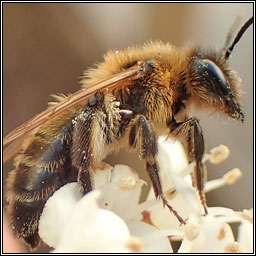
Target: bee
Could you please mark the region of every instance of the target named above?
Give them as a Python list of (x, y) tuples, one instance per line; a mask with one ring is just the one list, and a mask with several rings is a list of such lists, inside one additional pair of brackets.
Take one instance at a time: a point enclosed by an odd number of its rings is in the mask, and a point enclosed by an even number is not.
[(79, 185), (81, 193), (86, 194), (94, 188), (92, 176), (93, 172), (106, 156), (123, 148), (130, 150), (138, 148), (145, 163), (145, 168), (152, 182), (154, 192), (177, 218), (181, 225), (185, 223), (178, 213), (168, 202), (163, 192), (156, 157), (158, 150), (157, 140), (159, 135), (167, 135), (182, 142), (185, 146), (189, 162), (195, 162), (193, 175), (194, 185), (198, 192), (205, 214), (207, 214), (207, 207), (204, 192), (204, 179), (205, 168), (202, 162), (204, 151), (204, 137), (198, 118), (189, 116), (189, 110), (194, 106), (199, 109), (208, 108), (216, 110), (225, 114), (230, 118), (243, 122), (245, 118), (240, 106), (241, 98), (240, 79), (235, 71), (229, 67), (229, 57), (234, 47), (248, 28), (253, 22), (253, 16), (240, 29), (232, 44), (228, 45), (230, 40), (228, 35), (225, 48), (218, 51), (212, 50), (205, 50), (193, 44), (180, 48), (160, 41), (150, 42), (141, 47), (129, 48), (123, 51), (111, 51), (106, 54), (103, 62), (86, 72), (80, 90), (70, 95), (56, 95), (55, 100), (47, 109), (11, 132), (5, 137), (3, 143), (6, 148), (4, 152), (4, 163), (15, 156), (14, 164), (15, 168), (9, 174), (6, 184), (6, 192), (7, 212), (10, 217), (11, 226), (16, 236), (22, 240), (32, 249), (37, 248), (40, 242), (38, 231), (39, 219), (46, 201), (54, 192), (67, 183), (77, 181)]

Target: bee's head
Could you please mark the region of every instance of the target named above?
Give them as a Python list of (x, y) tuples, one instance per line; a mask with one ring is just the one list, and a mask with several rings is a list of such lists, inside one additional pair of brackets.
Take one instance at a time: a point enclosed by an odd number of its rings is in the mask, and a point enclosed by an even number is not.
[(244, 116), (240, 106), (241, 96), (240, 83), (241, 79), (237, 75), (235, 71), (229, 68), (228, 59), (234, 47), (245, 31), (253, 22), (253, 18), (250, 18), (240, 30), (234, 40), (230, 47), (226, 48), (220, 53), (213, 52), (207, 53), (198, 48), (192, 58), (192, 64), (190, 78), (191, 90), (193, 94), (204, 107), (212, 107), (222, 111), (232, 118), (243, 122)]
[(232, 118), (243, 121), (244, 115), (241, 109), (240, 104), (241, 93), (240, 90), (240, 79), (234, 71), (229, 69), (225, 62), (221, 63), (217, 63), (209, 58), (201, 58), (195, 57), (193, 61), (192, 68), (193, 75), (191, 77), (191, 84), (194, 94), (198, 99), (201, 104), (205, 107), (212, 107), (222, 111)]

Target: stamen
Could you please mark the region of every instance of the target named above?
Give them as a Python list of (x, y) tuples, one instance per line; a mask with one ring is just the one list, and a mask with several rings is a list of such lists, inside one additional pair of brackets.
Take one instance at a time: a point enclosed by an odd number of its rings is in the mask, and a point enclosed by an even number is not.
[(131, 176), (126, 176), (128, 177), (124, 177), (119, 180), (118, 184), (120, 188), (121, 189), (125, 190), (129, 190), (134, 189), (134, 188), (136, 184), (136, 180), (135, 178)]
[(242, 177), (242, 173), (240, 169), (239, 168), (235, 168), (225, 174), (223, 177), (226, 183), (226, 184), (230, 185), (235, 183), (236, 181)]
[(232, 242), (228, 244), (224, 247), (224, 253), (240, 253), (242, 252), (240, 244), (237, 242)]
[(248, 210), (246, 209), (245, 208), (241, 214), (242, 217), (247, 220), (251, 223), (253, 223), (253, 209)]
[(215, 190), (226, 185), (231, 185), (235, 183), (238, 179), (242, 177), (242, 173), (240, 169), (236, 168), (235, 168), (224, 174), (222, 178), (216, 179), (209, 181), (205, 184), (205, 190), (204, 188), (205, 193), (209, 192), (210, 191)]
[(191, 241), (197, 238), (200, 232), (200, 224), (196, 223), (193, 223), (189, 224), (185, 226), (185, 230), (184, 230), (186, 238), (190, 241)]
[(230, 150), (225, 146), (221, 144), (217, 147), (213, 148), (210, 152), (211, 153), (210, 158), (210, 162), (216, 164), (217, 164), (223, 161), (228, 158), (229, 154), (230, 154)]
[(136, 237), (131, 237), (127, 243), (126, 242), (126, 247), (133, 251), (134, 252), (142, 252), (143, 250), (143, 244), (140, 238)]

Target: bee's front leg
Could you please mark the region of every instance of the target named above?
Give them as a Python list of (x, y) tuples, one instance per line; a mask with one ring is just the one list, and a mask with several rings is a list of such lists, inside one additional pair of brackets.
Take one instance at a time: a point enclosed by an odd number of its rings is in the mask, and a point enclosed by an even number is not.
[(205, 214), (208, 214), (204, 190), (204, 184), (206, 169), (202, 162), (202, 158), (204, 153), (204, 139), (202, 131), (198, 119), (193, 117), (185, 121), (178, 123), (173, 119), (169, 125), (171, 134), (182, 141), (183, 141), (185, 135), (187, 147), (188, 158), (189, 162), (195, 161), (195, 165), (194, 172), (192, 175), (195, 186), (197, 188), (201, 203), (204, 209)]
[(153, 185), (154, 192), (156, 197), (160, 197), (162, 200), (164, 205), (166, 205), (169, 209), (176, 217), (181, 224), (184, 224), (185, 222), (179, 215), (176, 210), (173, 209), (169, 204), (164, 195), (159, 174), (159, 168), (156, 160), (156, 156), (158, 151), (157, 137), (150, 124), (146, 117), (140, 114), (136, 119), (131, 129), (129, 137), (129, 142), (130, 146), (135, 147), (139, 144), (142, 157), (146, 163), (146, 169), (149, 175)]

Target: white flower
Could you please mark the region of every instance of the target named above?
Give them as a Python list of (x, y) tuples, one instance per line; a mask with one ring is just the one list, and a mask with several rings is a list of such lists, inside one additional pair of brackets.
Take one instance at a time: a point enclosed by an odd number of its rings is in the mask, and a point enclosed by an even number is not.
[[(241, 246), (241, 251), (245, 253), (249, 253), (253, 252), (253, 243), (254, 245), (253, 238), (253, 227), (252, 220), (253, 216), (252, 211), (252, 209), (250, 213), (248, 210), (244, 210), (247, 212), (245, 217), (243, 214), (245, 213), (243, 211), (242, 216), (245, 220), (241, 222), (241, 223), (238, 229), (238, 236), (237, 240)], [(250, 216), (251, 215), (249, 219), (247, 218), (248, 216), (248, 211)]]
[[(127, 166), (119, 165), (112, 167), (104, 163), (95, 172), (93, 177), (95, 190), (81, 197), (77, 183), (70, 183), (61, 188), (47, 201), (39, 223), (39, 233), (43, 241), (54, 248), (53, 253), (133, 253), (137, 252), (150, 253), (169, 253), (173, 252), (170, 241), (182, 241), (178, 253), (199, 253), (252, 252), (253, 247), (252, 232), (252, 211), (237, 212), (223, 207), (208, 207), (208, 216), (202, 216), (204, 212), (196, 190), (192, 185), (190, 175), (195, 164), (188, 164), (183, 148), (176, 142), (171, 144), (165, 139), (159, 138), (159, 152), (157, 159), (160, 169), (160, 175), (164, 192), (169, 203), (178, 213), (181, 217), (187, 220), (186, 225), (181, 226), (176, 217), (164, 206), (161, 201), (156, 199), (152, 188), (145, 202), (139, 203), (141, 189), (145, 182), (139, 178), (136, 172)], [(205, 188), (206, 192), (225, 185), (233, 184), (241, 175), (241, 170), (235, 169), (218, 179), (207, 182)], [(211, 154), (205, 154), (203, 161), (221, 162), (228, 156), (229, 150), (224, 146), (212, 149)], [(239, 233), (237, 241), (233, 238), (233, 233), (228, 223), (240, 222)]]
[(39, 227), (39, 233), (44, 242), (56, 249), (52, 252), (58, 253), (101, 252), (117, 252), (121, 253), (130, 252), (164, 252), (169, 253), (173, 251), (167, 237), (169, 233), (160, 231), (151, 225), (141, 221), (142, 216), (141, 213), (146, 205), (156, 204), (156, 200), (140, 205), (138, 203), (142, 186), (144, 182), (138, 178), (138, 175), (128, 167), (119, 165), (112, 168), (106, 164), (103, 170), (97, 170), (95, 173), (95, 187), (98, 188), (83, 197), (79, 194), (79, 189), (77, 183), (71, 183), (64, 186), (56, 192), (47, 202), (41, 217)]
[[(112, 212), (99, 208), (96, 201), (100, 194), (99, 191), (96, 190), (79, 200), (74, 209), (72, 215), (64, 226), (63, 229), (63, 236), (61, 233), (57, 243), (54, 247), (56, 253), (71, 252), (90, 252), (92, 249), (96, 252), (129, 252), (128, 248), (125, 248), (125, 244), (130, 236), (129, 231), (125, 223), (122, 219)], [(73, 185), (78, 189), (76, 182), (68, 185)], [(99, 241), (101, 242), (99, 247)]]
[(179, 249), (179, 253), (200, 253), (204, 252), (211, 253), (224, 253), (224, 247), (228, 244), (234, 242), (234, 239), (232, 231), (230, 227), (227, 223), (220, 223), (215, 221), (213, 217), (209, 215), (210, 216), (201, 217), (197, 219), (193, 215), (189, 217), (189, 219), (184, 230), (184, 237), (181, 245)]
[[(181, 237), (173, 236), (172, 240), (182, 240), (178, 253), (210, 253), (239, 252), (253, 252), (253, 240), (252, 223), (249, 222), (252, 218), (250, 212), (246, 211), (246, 213), (236, 212), (231, 209), (220, 207), (208, 207), (209, 215), (203, 216), (202, 205), (198, 206), (199, 199), (195, 191), (189, 184), (191, 184), (190, 174), (193, 169), (193, 164), (172, 170), (173, 163), (170, 162), (177, 159), (168, 154), (173, 150), (169, 150), (167, 146), (161, 140), (159, 144), (160, 149), (161, 159), (165, 154), (165, 166), (161, 165), (161, 171), (165, 170), (165, 175), (169, 175), (172, 180), (170, 183), (168, 178), (164, 177), (165, 187), (169, 187), (169, 191), (177, 191), (180, 193), (172, 193), (173, 196), (169, 202), (172, 207), (184, 218), (188, 220), (185, 226), (179, 226), (179, 223), (170, 212), (167, 208), (162, 208), (160, 204), (152, 207), (148, 210), (149, 217), (152, 224), (161, 229), (174, 227), (184, 233)], [(221, 178), (207, 182), (205, 186), (205, 192), (207, 192), (225, 185), (230, 185), (236, 182), (242, 175), (241, 171), (236, 168), (227, 173)], [(218, 163), (226, 159), (229, 154), (229, 150), (225, 146), (221, 145), (211, 150), (211, 154), (205, 154), (203, 161), (209, 160), (213, 163)], [(240, 222), (238, 237), (237, 243), (234, 239), (233, 233), (228, 223)], [(185, 153), (179, 153), (179, 160), (185, 157)], [(166, 152), (161, 154), (161, 150)]]

